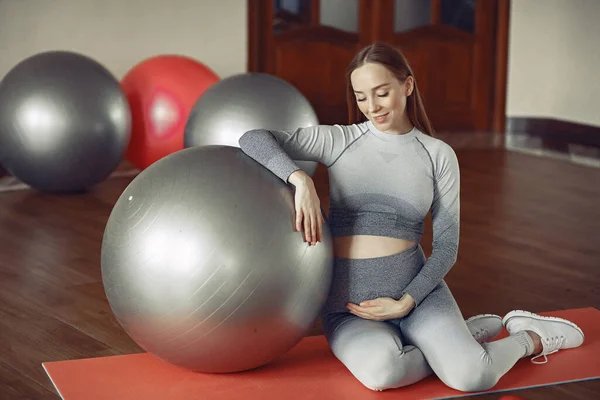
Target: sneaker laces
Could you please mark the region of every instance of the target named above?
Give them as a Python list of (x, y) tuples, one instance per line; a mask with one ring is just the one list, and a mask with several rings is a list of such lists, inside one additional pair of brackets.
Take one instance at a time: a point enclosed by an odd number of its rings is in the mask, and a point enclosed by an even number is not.
[[(542, 352), (531, 359), (531, 362), (535, 364), (542, 364), (547, 363), (548, 359), (547, 360), (547, 355), (548, 355), (558, 352), (561, 348), (566, 338), (562, 335), (560, 336), (542, 338), (542, 348), (543, 348)], [(533, 361), (540, 357), (544, 357), (544, 361)]]

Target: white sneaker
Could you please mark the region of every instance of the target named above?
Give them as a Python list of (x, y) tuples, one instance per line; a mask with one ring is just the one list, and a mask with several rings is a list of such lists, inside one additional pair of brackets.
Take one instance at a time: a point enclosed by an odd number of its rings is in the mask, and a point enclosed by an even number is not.
[[(541, 353), (533, 357), (531, 361), (537, 364), (542, 364), (547, 362), (547, 355), (555, 353), (562, 349), (567, 349), (580, 347), (584, 340), (584, 333), (577, 325), (567, 320), (555, 317), (545, 317), (527, 311), (515, 310), (507, 314), (503, 319), (503, 323), (508, 332), (512, 334), (520, 331), (532, 331), (536, 333), (540, 336), (543, 349)], [(544, 357), (544, 361), (537, 362), (534, 360), (540, 357)]]
[(471, 317), (465, 321), (471, 333), (475, 339), (480, 344), (491, 341), (499, 335), (503, 328), (502, 318), (500, 316), (492, 314), (482, 314)]

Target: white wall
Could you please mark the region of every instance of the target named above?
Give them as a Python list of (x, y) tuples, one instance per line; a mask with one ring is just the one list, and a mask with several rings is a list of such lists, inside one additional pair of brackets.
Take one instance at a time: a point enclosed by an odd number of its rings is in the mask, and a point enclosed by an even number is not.
[(180, 54), (192, 57), (204, 63), (222, 77), (246, 71), (247, 59), (247, 9), (245, 0), (19, 0), (0, 0), (0, 79), (16, 64), (25, 58), (42, 51), (58, 49), (76, 51), (87, 55), (99, 61), (120, 78), (133, 66), (144, 59), (157, 54)]
[(593, 125), (600, 125), (600, 28), (598, 23), (600, 15), (600, 0), (513, 0), (511, 4), (507, 101), (507, 117), (547, 117)]

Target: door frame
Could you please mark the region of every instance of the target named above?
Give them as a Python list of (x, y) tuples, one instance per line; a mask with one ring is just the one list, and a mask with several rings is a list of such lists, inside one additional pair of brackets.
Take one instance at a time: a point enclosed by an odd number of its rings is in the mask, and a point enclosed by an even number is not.
[(508, 77), (507, 79), (508, 65), (510, 18), (510, 9), (512, 0), (498, 0), (496, 26), (495, 65), (494, 77), (495, 75), (494, 85), (494, 89), (491, 114), (492, 116), (491, 127), (493, 132), (504, 134), (506, 127), (506, 106)]
[[(505, 134), (506, 120), (506, 108), (509, 34), (510, 24), (510, 10), (512, 0), (497, 0), (494, 59), (494, 88), (490, 111), (491, 119), (489, 126), (491, 132)], [(266, 48), (270, 48), (272, 36), (265, 33), (265, 26), (271, 26), (273, 18), (267, 14), (269, 0), (247, 0), (247, 72), (263, 72), (268, 68), (264, 64)], [(394, 0), (369, 0), (368, 6), (365, 1), (359, 1), (359, 36), (361, 44), (367, 44), (377, 39), (379, 35), (377, 31), (384, 26), (374, 19), (379, 6)], [(314, 5), (318, 5), (318, 0), (312, 0)], [(387, 19), (393, 18), (390, 14)]]

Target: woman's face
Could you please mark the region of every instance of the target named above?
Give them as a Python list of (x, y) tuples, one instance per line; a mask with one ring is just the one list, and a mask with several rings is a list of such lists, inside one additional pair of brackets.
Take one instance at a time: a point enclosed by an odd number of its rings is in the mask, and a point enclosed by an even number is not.
[(351, 73), (351, 82), (359, 109), (379, 130), (391, 133), (400, 133), (405, 132), (408, 119), (406, 115), (406, 107), (407, 97), (412, 93), (412, 77), (407, 78), (405, 82), (401, 82), (383, 65), (375, 63), (366, 63)]

